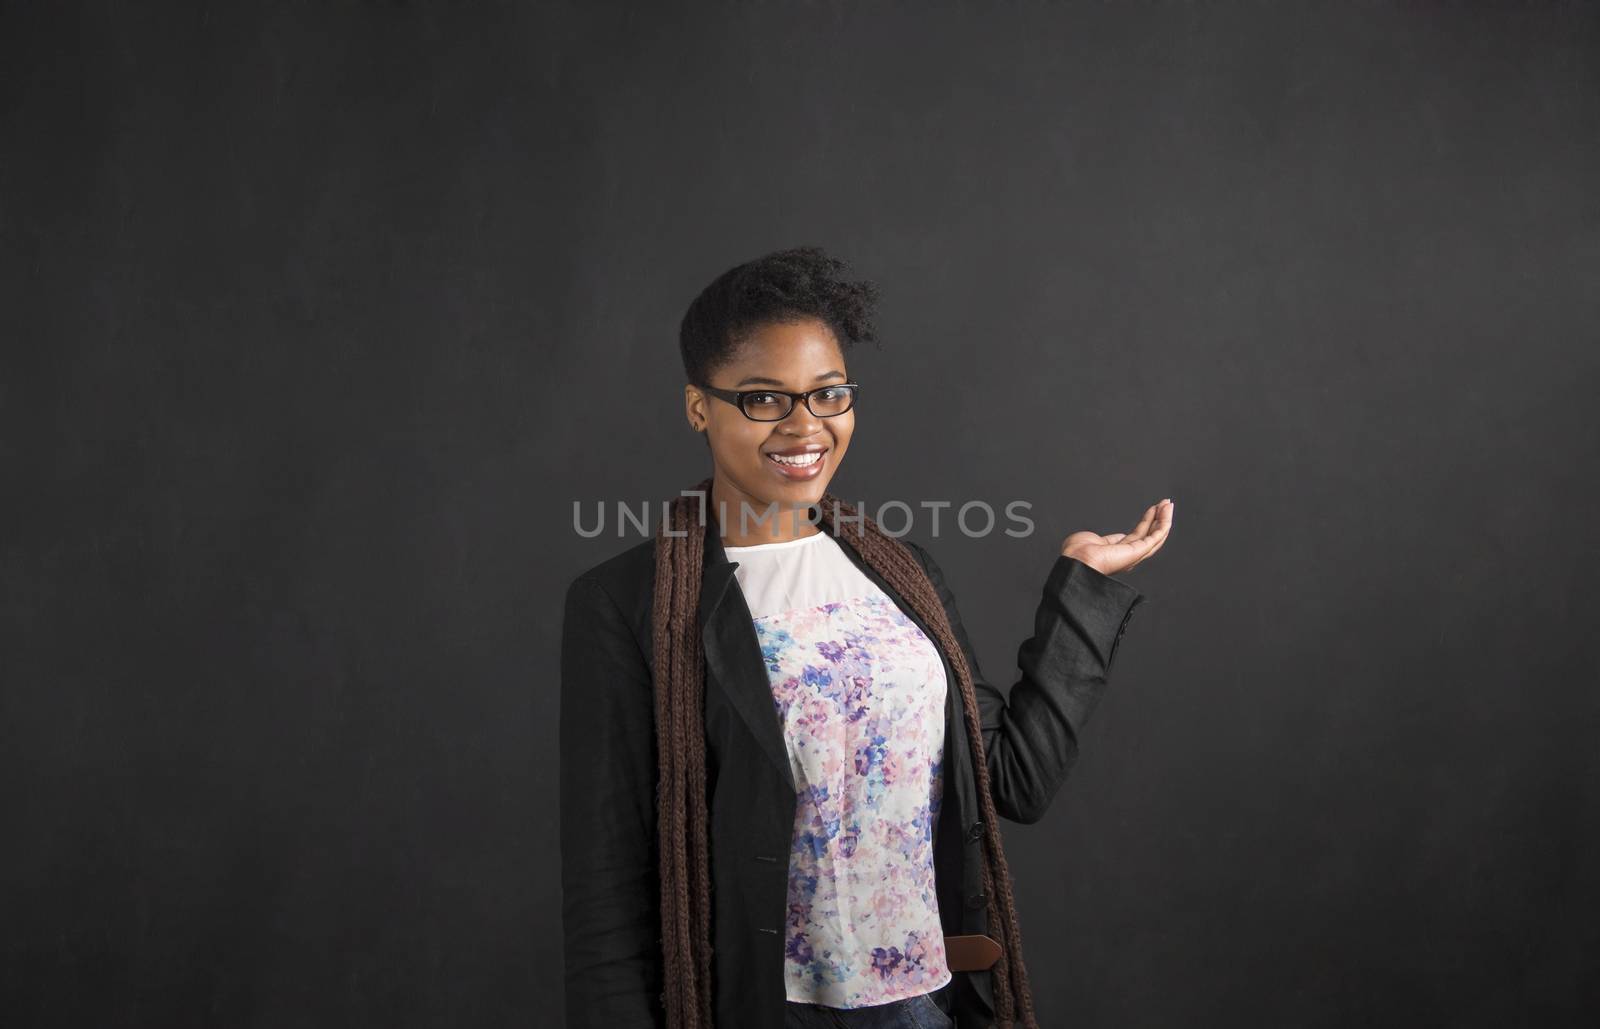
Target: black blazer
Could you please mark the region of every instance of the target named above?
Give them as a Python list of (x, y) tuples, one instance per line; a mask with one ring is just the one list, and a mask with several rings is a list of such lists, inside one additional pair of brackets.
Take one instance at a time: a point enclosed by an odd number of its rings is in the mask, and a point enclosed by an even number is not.
[[(654, 540), (650, 538), (581, 574), (567, 588), (562, 635), (560, 733), (560, 806), (566, 1014), (568, 1029), (644, 1029), (665, 1026), (659, 917), (652, 628)], [(785, 1013), (783, 930), (787, 908), (787, 867), (796, 801), (792, 772), (752, 618), (717, 532), (708, 526), (699, 613), (706, 658), (705, 721), (711, 845), (714, 1018), (720, 1029), (782, 1029)], [(1019, 677), (1008, 697), (983, 677), (942, 572), (924, 548), (906, 539), (938, 591), (973, 675), (994, 802), (1000, 817), (1029, 824), (1041, 818), (1075, 762), (1078, 736), (1102, 695), (1120, 639), (1143, 594), (1075, 559), (1058, 556), (1048, 573), (1030, 637), (1018, 652)], [(989, 928), (979, 869), (981, 818), (959, 689), (947, 659), (945, 791), (935, 838), (936, 897), (946, 935), (985, 933)], [(992, 973), (955, 972), (952, 995), (958, 1029), (984, 1029), (993, 1019)], [(840, 547), (929, 636), (934, 634), (887, 582), (843, 542)]]

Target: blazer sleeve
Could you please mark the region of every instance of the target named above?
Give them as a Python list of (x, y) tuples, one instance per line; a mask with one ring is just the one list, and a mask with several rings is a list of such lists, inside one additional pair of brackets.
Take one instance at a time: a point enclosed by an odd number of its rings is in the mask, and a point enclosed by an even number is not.
[(663, 987), (655, 802), (657, 774), (653, 688), (647, 661), (616, 603), (597, 580), (580, 576), (567, 588), (562, 631), (560, 706), (560, 832), (565, 1006), (567, 1029), (658, 1029), (666, 1023), (660, 995)]
[(1076, 761), (1079, 736), (1106, 688), (1116, 650), (1134, 610), (1145, 598), (1138, 590), (1074, 558), (1058, 556), (1049, 572), (1034, 618), (1033, 635), (1020, 645), (1017, 658), (1020, 675), (1007, 697), (983, 675), (949, 587), (939, 566), (921, 545), (905, 540), (921, 561), (944, 606), (953, 631), (967, 659), (972, 676), (992, 793), (998, 815), (1026, 825), (1040, 820)]

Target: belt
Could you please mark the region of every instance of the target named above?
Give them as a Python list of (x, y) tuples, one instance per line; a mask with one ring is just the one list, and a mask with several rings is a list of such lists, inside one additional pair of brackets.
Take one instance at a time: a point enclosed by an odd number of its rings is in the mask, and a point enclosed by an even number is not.
[(983, 934), (944, 936), (947, 963), (950, 971), (979, 971), (988, 969), (1001, 957), (1002, 949), (998, 942)]

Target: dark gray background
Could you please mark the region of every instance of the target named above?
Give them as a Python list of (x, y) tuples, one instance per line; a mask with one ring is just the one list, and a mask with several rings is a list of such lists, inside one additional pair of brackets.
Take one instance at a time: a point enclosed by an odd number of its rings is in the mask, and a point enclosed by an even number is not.
[(560, 968), (554, 744), (560, 602), (570, 577), (640, 539), (574, 535), (572, 502), (660, 501), (709, 471), (682, 414), (676, 324), (693, 293), (731, 264), (800, 242), (826, 246), (882, 285), (884, 346), (851, 362), (867, 393), (837, 494), (853, 499), (1030, 501), (1038, 532), (1026, 540), (921, 534), (950, 576), (990, 677), (1006, 681), (1059, 538), (1080, 527), (1116, 532), (1163, 495), (1178, 500), (1171, 543), (1126, 579), (1146, 593), (1069, 787), (1040, 825), (1006, 827), (1038, 1006), (1048, 1027), (1574, 1025), (1597, 1010), (1600, 773), (1594, 524), (1600, 204), (1600, 15), (1594, 5), (969, 4), (310, 5), (269, 12), (12, 2), (0, 17), (0, 253), (4, 483), (0, 1021), (13, 1026), (485, 1026), (558, 1024)]

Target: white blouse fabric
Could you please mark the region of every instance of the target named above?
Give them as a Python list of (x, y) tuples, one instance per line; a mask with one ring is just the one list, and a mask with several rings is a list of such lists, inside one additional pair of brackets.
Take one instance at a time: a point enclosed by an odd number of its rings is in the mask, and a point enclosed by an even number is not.
[(822, 531), (795, 540), (724, 549), (752, 614), (798, 792), (790, 853), (784, 967), (787, 999), (845, 1009), (879, 1005), (937, 989), (950, 981), (935, 890), (933, 840), (942, 792), (946, 679), (939, 651), (897, 604), (855, 565), (829, 533)]

